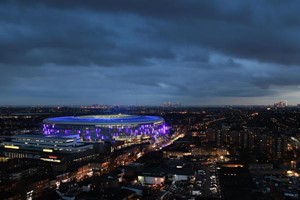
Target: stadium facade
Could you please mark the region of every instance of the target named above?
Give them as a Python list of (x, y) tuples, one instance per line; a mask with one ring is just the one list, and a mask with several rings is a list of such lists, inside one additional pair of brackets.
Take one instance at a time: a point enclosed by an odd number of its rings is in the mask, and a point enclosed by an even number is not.
[(115, 115), (99, 115), (77, 116), (73, 116), (50, 118), (43, 120), (43, 131), (44, 135), (60, 135), (79, 134), (82, 141), (121, 141), (128, 142), (141, 143), (147, 141), (154, 143), (165, 140), (167, 135), (166, 130), (165, 122), (163, 118), (156, 116), (144, 116), (130, 115), (119, 114)]

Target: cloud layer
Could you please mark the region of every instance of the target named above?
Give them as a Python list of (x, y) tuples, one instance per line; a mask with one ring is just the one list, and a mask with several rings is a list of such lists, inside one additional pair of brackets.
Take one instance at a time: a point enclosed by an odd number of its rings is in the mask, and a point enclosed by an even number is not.
[(300, 73), (300, 14), (300, 3), (294, 0), (286, 2), (278, 1), (241, 1), (235, 0), (222, 4), (218, 1), (171, 0), (167, 1), (131, 0), (109, 1), (68, 1), (50, 0), (40, 1), (31, 0), (27, 1), (0, 1), (0, 105), (15, 104), (90, 104), (94, 103), (105, 104), (159, 104), (166, 101), (181, 102), (186, 105), (221, 104), (270, 104), (275, 100), (286, 99), (293, 103), (298, 103), (300, 79), (296, 76)]

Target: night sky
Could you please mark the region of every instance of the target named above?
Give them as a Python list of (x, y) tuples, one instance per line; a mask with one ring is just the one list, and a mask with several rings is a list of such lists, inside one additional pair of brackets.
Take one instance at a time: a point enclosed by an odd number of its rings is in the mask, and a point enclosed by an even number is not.
[(0, 0), (0, 105), (79, 105), (86, 104), (159, 105), (165, 101), (180, 102), (184, 105), (272, 104), (279, 100), (288, 100), (289, 104), (296, 104), (300, 102), (300, 1), (258, 0), (203, 1), (197, 0), (118, 0), (94, 1), (72, 0), (68, 1), (58, 0), (28, 0), (10, 1)]

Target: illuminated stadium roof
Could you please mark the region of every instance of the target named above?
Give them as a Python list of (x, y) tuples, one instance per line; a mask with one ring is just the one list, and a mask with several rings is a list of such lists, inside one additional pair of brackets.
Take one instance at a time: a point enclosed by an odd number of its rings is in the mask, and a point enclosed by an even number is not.
[(58, 117), (52, 118), (48, 118), (43, 121), (44, 123), (49, 124), (80, 125), (134, 125), (155, 123), (159, 123), (164, 122), (164, 119), (160, 117), (156, 116), (145, 116), (129, 115), (119, 114), (117, 115), (98, 115), (76, 116)]

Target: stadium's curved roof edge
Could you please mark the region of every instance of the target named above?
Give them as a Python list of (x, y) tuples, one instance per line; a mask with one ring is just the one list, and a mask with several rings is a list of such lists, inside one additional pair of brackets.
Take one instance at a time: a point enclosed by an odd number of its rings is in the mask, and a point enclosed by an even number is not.
[(121, 125), (142, 124), (159, 123), (164, 122), (164, 118), (157, 116), (149, 116), (129, 115), (119, 114), (117, 115), (97, 115), (75, 116), (70, 116), (60, 117), (48, 118), (43, 120), (43, 123), (47, 124), (51, 124), (78, 125)]

